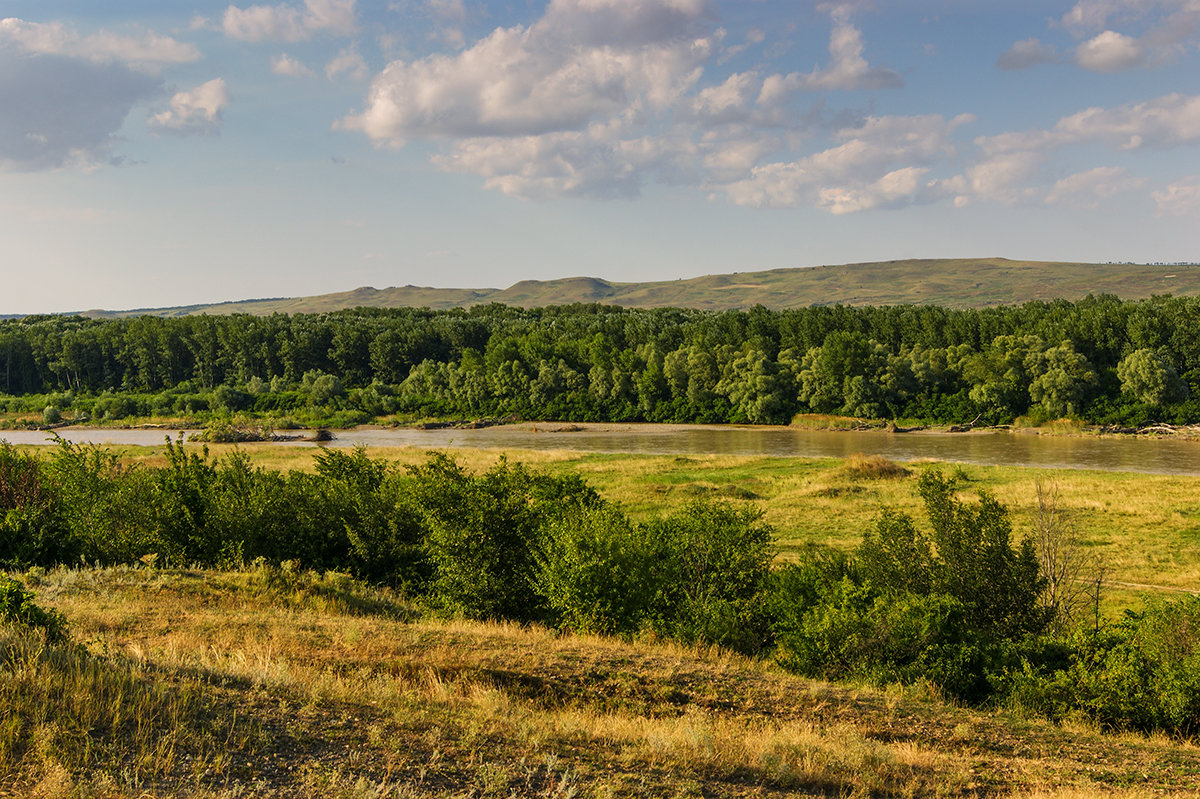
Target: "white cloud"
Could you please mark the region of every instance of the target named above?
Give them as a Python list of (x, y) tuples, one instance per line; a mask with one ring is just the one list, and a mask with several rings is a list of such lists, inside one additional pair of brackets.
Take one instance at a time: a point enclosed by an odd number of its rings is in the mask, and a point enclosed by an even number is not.
[(1170, 94), (1149, 101), (1109, 109), (1091, 108), (1060, 119), (1052, 129), (1000, 134), (996, 136), (979, 138), (975, 141), (986, 155), (1020, 151), (1043, 152), (1070, 145), (1085, 143), (1101, 143), (1123, 150), (1134, 150), (1146, 147), (1166, 148), (1200, 142), (1200, 97)]
[(271, 73), (278, 75), (292, 77), (309, 77), (314, 74), (312, 70), (301, 62), (285, 54), (282, 54), (271, 59)]
[(228, 37), (250, 42), (267, 41), (284, 41), (293, 42), (307, 40), (319, 33), (326, 32), (338, 35), (350, 35), (357, 29), (356, 0), (305, 0), (303, 9), (294, 5), (259, 5), (242, 8), (231, 5), (225, 10), (220, 27)]
[(829, 47), (831, 62), (827, 68), (815, 70), (803, 78), (804, 88), (845, 90), (898, 88), (904, 85), (903, 80), (897, 72), (884, 68), (872, 68), (863, 56), (864, 46), (861, 31), (849, 21), (849, 6), (842, 4), (833, 9), (834, 28), (831, 34)]
[(964, 196), (985, 198), (1007, 203), (1042, 201), (1052, 203), (1068, 201), (1086, 205), (1118, 192), (1137, 188), (1142, 182), (1113, 167), (1100, 167), (1060, 179), (1048, 189), (1037, 187), (1037, 172), (1053, 151), (1071, 146), (1102, 145), (1121, 151), (1134, 151), (1145, 148), (1167, 149), (1200, 142), (1200, 97), (1172, 94), (1145, 102), (1108, 109), (1092, 108), (1061, 118), (1052, 128), (1007, 133), (975, 139), (982, 157), (966, 170), (962, 178)]
[(734, 73), (720, 85), (706, 88), (698, 92), (692, 103), (693, 110), (701, 117), (714, 121), (741, 118), (761, 95), (763, 82), (755, 72)]
[(1081, 67), (1101, 72), (1114, 72), (1148, 63), (1154, 65), (1174, 59), (1184, 53), (1187, 43), (1196, 44), (1196, 35), (1200, 27), (1200, 0), (1081, 0), (1060, 19), (1060, 24), (1078, 37), (1093, 36), (1077, 48), (1074, 61)]
[(327, 63), (325, 70), (326, 76), (331, 79), (343, 74), (354, 80), (364, 80), (370, 75), (366, 62), (356, 48), (350, 47), (343, 50)]
[(1095, 208), (1101, 200), (1122, 192), (1138, 188), (1145, 184), (1145, 179), (1130, 176), (1125, 168), (1113, 167), (1098, 167), (1058, 180), (1043, 200), (1047, 204), (1056, 204), (1069, 203), (1088, 208)]
[(700, 0), (552, 0), (545, 16), (530, 27), (499, 28), (471, 47), (455, 55), (433, 55), (413, 62), (395, 61), (373, 80), (364, 112), (344, 119), (340, 126), (364, 132), (376, 142), (397, 145), (412, 137), (475, 137), (532, 135), (582, 129), (595, 120), (667, 107), (698, 79), (701, 65), (714, 50), (714, 40), (693, 34), (690, 26), (706, 8)]
[(9, 43), (28, 53), (40, 55), (53, 55), (84, 59), (101, 64), (118, 63), (141, 68), (156, 68), (166, 65), (192, 62), (200, 59), (200, 52), (192, 45), (180, 42), (170, 37), (149, 32), (136, 36), (125, 36), (105, 31), (85, 36), (67, 28), (60, 22), (43, 23), (29, 22), (16, 18), (0, 19), (0, 43)]
[(1079, 45), (1075, 53), (1075, 63), (1088, 70), (1098, 72), (1115, 72), (1136, 67), (1143, 63), (1145, 56), (1144, 48), (1136, 39), (1107, 29), (1093, 38)]
[(150, 119), (151, 127), (162, 132), (180, 135), (200, 134), (209, 135), (219, 132), (222, 120), (222, 112), (230, 100), (224, 79), (216, 78), (189, 90), (177, 92), (170, 101), (169, 109), (153, 115)]
[(910, 195), (917, 193), (916, 178), (925, 175), (911, 170), (934, 164), (955, 151), (952, 134), (958, 127), (973, 121), (973, 116), (964, 115), (948, 120), (938, 114), (908, 117), (871, 117), (858, 127), (843, 130), (837, 135), (842, 144), (793, 161), (762, 164), (754, 167), (744, 179), (733, 181), (721, 188), (734, 204), (758, 207), (786, 207), (818, 203), (845, 213), (860, 205), (865, 208), (897, 203), (906, 188), (911, 188)]
[(819, 204), (835, 215), (841, 215), (883, 207), (896, 207), (908, 204), (918, 199), (924, 189), (934, 189), (936, 185), (923, 180), (930, 170), (920, 167), (908, 167), (887, 173), (875, 182), (861, 188), (824, 188), (820, 191)]
[(1058, 54), (1054, 47), (1042, 43), (1038, 38), (1029, 38), (1014, 43), (1009, 50), (999, 56), (997, 66), (1004, 70), (1019, 70), (1046, 63), (1052, 63), (1058, 61)]
[(1153, 192), (1152, 196), (1156, 203), (1159, 214), (1184, 216), (1193, 215), (1200, 215), (1200, 175), (1193, 175), (1168, 185), (1163, 190)]

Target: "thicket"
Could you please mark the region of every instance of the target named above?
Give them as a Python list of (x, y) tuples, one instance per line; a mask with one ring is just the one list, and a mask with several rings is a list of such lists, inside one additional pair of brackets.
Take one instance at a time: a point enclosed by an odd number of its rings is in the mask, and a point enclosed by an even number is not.
[(287, 423), (350, 425), (386, 415), (503, 416), (581, 421), (788, 422), (796, 412), (836, 413), (871, 418), (1006, 422), (1025, 415), (1037, 421), (1066, 415), (1111, 424), (1200, 421), (1200, 298), (1158, 297), (1138, 302), (1102, 297), (960, 311), (933, 306), (861, 307), (823, 306), (783, 311), (634, 310), (593, 304), (530, 309), (488, 305), (467, 310), (365, 309), (313, 315), (153, 317), (105, 320), (46, 316), (0, 321), (0, 412), (23, 414), (33, 423), (153, 417), (224, 418), (241, 415)]
[[(406, 469), (355, 451), (319, 452), (314, 473), (265, 471), (235, 452), (222, 461), (169, 442), (165, 467), (125, 467), (104, 449), (62, 443), (45, 459), (0, 444), (0, 566), (11, 570), (79, 563), (229, 567), (256, 561), (268, 574), (324, 573), (330, 585), (351, 577), (391, 586), (433, 613), (540, 623), (574, 631), (702, 642), (775, 659), (795, 672), (824, 678), (933, 683), (946, 694), (971, 703), (1013, 706), (1057, 718), (1083, 714), (1115, 728), (1160, 729), (1191, 735), (1200, 730), (1200, 598), (1155, 603), (1115, 624), (1104, 624), (1073, 588), (1081, 571), (1071, 565), (1070, 540), (1052, 513), (1043, 514), (1037, 538), (1015, 539), (1007, 509), (983, 490), (973, 502), (961, 499), (955, 478), (927, 470), (916, 483), (926, 511), (922, 520), (886, 508), (852, 553), (814, 547), (790, 564), (774, 569), (774, 533), (755, 510), (701, 500), (663, 518), (636, 522), (577, 477), (550, 475), (502, 460), (484, 473), (469, 473), (443, 454)], [(58, 629), (59, 619), (41, 612), (28, 592), (12, 581), (0, 584), (0, 621)]]

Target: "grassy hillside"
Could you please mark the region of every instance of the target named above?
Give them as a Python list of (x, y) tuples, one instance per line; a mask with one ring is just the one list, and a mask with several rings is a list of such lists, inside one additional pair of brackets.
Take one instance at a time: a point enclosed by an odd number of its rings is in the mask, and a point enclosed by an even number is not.
[(150, 313), (173, 316), (197, 313), (248, 313), (255, 314), (321, 312), (362, 306), (452, 308), (495, 302), (528, 307), (576, 303), (603, 303), (634, 307), (689, 307), (715, 310), (748, 308), (759, 304), (775, 310), (821, 304), (875, 305), (917, 303), (964, 308), (1040, 300), (1081, 298), (1089, 294), (1111, 293), (1130, 300), (1168, 293), (1179, 296), (1200, 294), (1200, 265), (1170, 266), (1014, 261), (1001, 258), (908, 260), (711, 275), (684, 280), (637, 283), (615, 283), (585, 276), (544, 281), (524, 280), (504, 289), (443, 289), (409, 286), (382, 289), (366, 288), (312, 297), (256, 300), (130, 311), (89, 311), (86, 315), (102, 317)]
[(118, 568), (24, 575), (43, 602), (65, 613), (74, 640), (87, 646), (46, 645), (17, 628), (0, 627), (0, 694), (7, 710), (0, 731), (0, 795), (139, 797), (168, 796), (488, 797), (1012, 796), (1045, 797), (1192, 795), (1200, 769), (1200, 749), (1168, 738), (1105, 734), (1085, 725), (1063, 726), (973, 711), (944, 703), (922, 688), (877, 690), (801, 679), (766, 663), (716, 651), (661, 643), (563, 635), (535, 627), (417, 619), (403, 601), (334, 573), (321, 576), (270, 569), (226, 572)]

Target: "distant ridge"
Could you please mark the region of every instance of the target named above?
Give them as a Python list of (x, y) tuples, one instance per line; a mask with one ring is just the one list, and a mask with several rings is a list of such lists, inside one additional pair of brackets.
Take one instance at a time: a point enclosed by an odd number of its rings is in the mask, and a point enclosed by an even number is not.
[(1057, 299), (1078, 300), (1090, 294), (1112, 294), (1131, 300), (1162, 294), (1200, 295), (1200, 265), (1154, 265), (1016, 261), (1000, 258), (971, 259), (918, 259), (721, 274), (669, 281), (618, 283), (591, 277), (574, 277), (551, 280), (523, 280), (505, 289), (443, 289), (410, 285), (381, 289), (363, 287), (344, 292), (307, 297), (261, 299), (128, 311), (89, 310), (82, 315), (98, 318), (150, 315), (313, 313), (360, 307), (427, 307), (433, 309), (459, 308), (494, 302), (526, 307), (580, 303), (601, 303), (632, 307), (683, 307), (716, 310), (743, 309), (758, 305), (777, 310), (826, 304), (866, 305), (933, 304), (957, 308), (978, 307)]

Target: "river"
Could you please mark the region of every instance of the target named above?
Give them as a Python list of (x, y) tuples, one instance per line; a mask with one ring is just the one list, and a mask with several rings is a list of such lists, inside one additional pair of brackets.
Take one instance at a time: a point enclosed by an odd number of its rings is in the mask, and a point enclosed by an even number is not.
[[(703, 425), (522, 423), (471, 430), (467, 429), (418, 430), (403, 428), (363, 428), (337, 432), (329, 446), (399, 447), (410, 446), (432, 449), (455, 447), (494, 448), (508, 450), (570, 450), (615, 453), (694, 455), (714, 454), (801, 457), (845, 457), (855, 453), (878, 454), (899, 461), (926, 459), (973, 464), (1102, 470), (1159, 474), (1200, 475), (1200, 441), (1124, 437), (1054, 436), (997, 431), (960, 434), (920, 432), (909, 433), (818, 431), (762, 426)], [(177, 432), (158, 429), (105, 429), (63, 428), (57, 432), (71, 442), (118, 446), (161, 446), (166, 436), (176, 437)], [(47, 434), (39, 431), (0, 431), (0, 438), (14, 444), (47, 444)], [(312, 442), (288, 441), (277, 446), (315, 446)]]

